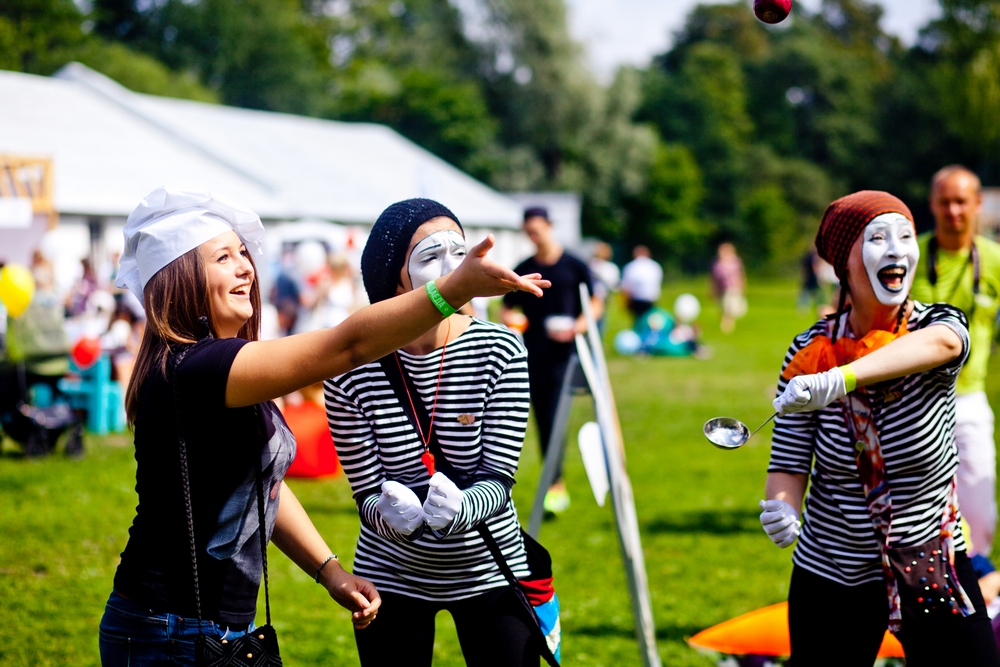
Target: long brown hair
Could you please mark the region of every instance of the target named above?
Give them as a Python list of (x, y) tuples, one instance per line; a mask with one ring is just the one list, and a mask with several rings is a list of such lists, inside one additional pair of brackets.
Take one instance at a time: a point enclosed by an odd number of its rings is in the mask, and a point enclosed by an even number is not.
[[(125, 403), (128, 425), (133, 426), (138, 413), (140, 391), (147, 378), (154, 372), (166, 377), (169, 346), (173, 344), (194, 344), (209, 333), (217, 337), (218, 333), (208, 287), (207, 270), (201, 255), (200, 248), (196, 247), (164, 267), (149, 279), (143, 291), (146, 323), (127, 391)], [(252, 256), (248, 252), (247, 256), (254, 269), (254, 278), (250, 292), (253, 314), (238, 332), (236, 337), (254, 341), (258, 339), (261, 319), (261, 300), (259, 282)], [(201, 318), (207, 318), (210, 330), (206, 332)]]

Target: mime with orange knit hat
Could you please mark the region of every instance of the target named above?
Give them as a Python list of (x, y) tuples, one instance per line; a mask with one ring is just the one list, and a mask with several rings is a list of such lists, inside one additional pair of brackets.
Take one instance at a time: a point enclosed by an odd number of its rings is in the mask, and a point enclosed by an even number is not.
[(843, 285), (838, 310), (794, 339), (785, 357), (774, 406), (777, 412), (761, 522), (765, 532), (781, 549), (796, 543), (788, 602), (793, 665), (873, 665), (886, 628), (896, 634), (905, 649), (908, 667), (951, 664), (1000, 666), (1000, 656), (961, 530), (955, 480), (958, 459), (954, 436), (956, 379), (969, 353), (968, 323), (963, 313), (950, 305), (917, 303), (908, 296), (920, 255), (911, 212), (902, 201), (885, 192), (862, 191), (837, 200), (827, 207), (815, 241), (819, 255), (833, 266)]

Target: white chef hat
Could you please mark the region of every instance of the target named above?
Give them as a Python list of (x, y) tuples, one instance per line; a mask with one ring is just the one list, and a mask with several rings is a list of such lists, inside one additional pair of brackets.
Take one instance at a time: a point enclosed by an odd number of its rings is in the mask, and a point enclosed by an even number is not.
[(208, 192), (190, 191), (159, 187), (144, 198), (129, 216), (124, 229), (124, 250), (115, 282), (116, 287), (127, 288), (143, 303), (143, 289), (151, 277), (171, 262), (205, 242), (228, 231), (235, 231), (250, 252), (259, 267), (263, 258), (262, 244), (264, 228), (257, 214), (224, 198)]

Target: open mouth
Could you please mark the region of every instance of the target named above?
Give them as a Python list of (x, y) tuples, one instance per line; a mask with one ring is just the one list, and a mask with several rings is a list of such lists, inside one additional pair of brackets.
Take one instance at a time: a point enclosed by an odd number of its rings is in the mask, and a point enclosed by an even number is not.
[(248, 296), (249, 294), (250, 288), (247, 284), (230, 291), (230, 294), (240, 296)]
[(899, 265), (891, 265), (878, 270), (877, 277), (882, 286), (887, 290), (891, 292), (900, 292), (903, 288), (907, 270), (905, 266)]

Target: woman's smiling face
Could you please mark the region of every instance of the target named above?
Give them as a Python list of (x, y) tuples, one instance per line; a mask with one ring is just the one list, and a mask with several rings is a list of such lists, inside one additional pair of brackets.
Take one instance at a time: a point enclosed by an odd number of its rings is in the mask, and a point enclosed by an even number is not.
[(221, 338), (235, 337), (246, 322), (252, 317), (254, 312), (251, 300), (251, 287), (255, 278), (254, 269), (250, 259), (250, 253), (234, 231), (228, 231), (202, 244), (200, 250), (206, 266), (208, 287), (213, 313), (214, 325)]
[(404, 291), (416, 289), (454, 270), (463, 260), (467, 252), (466, 243), (460, 227), (454, 220), (441, 215), (424, 223), (416, 231), (410, 241), (406, 265), (401, 273), (400, 282)]

